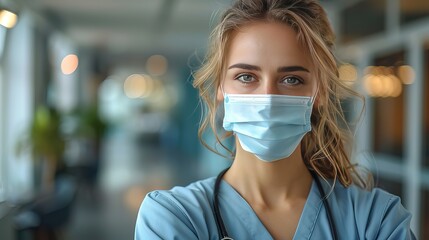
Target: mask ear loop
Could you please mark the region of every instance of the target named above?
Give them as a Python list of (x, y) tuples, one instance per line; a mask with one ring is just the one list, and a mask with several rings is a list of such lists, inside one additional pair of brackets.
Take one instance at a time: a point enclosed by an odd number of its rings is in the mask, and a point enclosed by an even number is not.
[(225, 98), (225, 92), (223, 88), (223, 80), (220, 84), (220, 88), (223, 95)]
[(316, 90), (312, 98), (311, 99), (310, 104), (313, 105), (314, 105), (314, 103), (317, 97), (319, 90), (319, 82), (317, 82)]

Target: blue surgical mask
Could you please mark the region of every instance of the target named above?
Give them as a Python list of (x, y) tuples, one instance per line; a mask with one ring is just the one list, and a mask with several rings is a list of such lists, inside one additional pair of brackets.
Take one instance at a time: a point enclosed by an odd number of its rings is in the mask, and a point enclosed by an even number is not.
[(225, 113), (223, 122), (223, 126), (226, 131), (233, 131), (236, 135), (243, 149), (254, 154), (260, 159), (267, 162), (271, 162), (289, 157), (297, 147), (306, 133), (311, 131), (311, 115), (313, 102), (311, 97), (282, 95), (258, 94), (224, 94), (224, 103)]

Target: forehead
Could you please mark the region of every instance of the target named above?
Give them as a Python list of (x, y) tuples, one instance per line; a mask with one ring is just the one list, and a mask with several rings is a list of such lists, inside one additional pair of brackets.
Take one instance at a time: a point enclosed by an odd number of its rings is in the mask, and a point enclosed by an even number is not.
[(296, 32), (289, 26), (287, 24), (275, 22), (253, 22), (240, 27), (232, 33), (226, 55), (227, 64), (229, 65), (239, 61), (256, 64), (261, 63), (290, 64), (297, 64), (309, 67), (313, 65), (307, 49), (299, 38)]

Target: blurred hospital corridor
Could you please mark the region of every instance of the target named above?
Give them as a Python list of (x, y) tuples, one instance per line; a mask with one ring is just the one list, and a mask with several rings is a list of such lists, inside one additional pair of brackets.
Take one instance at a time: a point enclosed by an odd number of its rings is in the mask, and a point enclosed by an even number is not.
[[(0, 240), (98, 240), (133, 239), (137, 213), (144, 196), (152, 190), (184, 186), (194, 181), (214, 176), (231, 164), (233, 156), (216, 143), (215, 136), (207, 132), (201, 135), (208, 145), (224, 154), (226, 158), (213, 153), (200, 142), (198, 129), (205, 111), (197, 90), (193, 86), (193, 74), (200, 67), (208, 48), (210, 32), (231, 0), (0, 0)], [(336, 33), (335, 54), (337, 58), (339, 81), (360, 94), (366, 102), (351, 98), (342, 99), (341, 103), (347, 123), (354, 132), (352, 161), (369, 170), (374, 176), (375, 185), (400, 197), (402, 205), (412, 213), (411, 228), (419, 239), (429, 239), (429, 0), (320, 0)], [(223, 141), (226, 147), (233, 149), (233, 139)], [(214, 123), (221, 129), (222, 121), (219, 117)]]

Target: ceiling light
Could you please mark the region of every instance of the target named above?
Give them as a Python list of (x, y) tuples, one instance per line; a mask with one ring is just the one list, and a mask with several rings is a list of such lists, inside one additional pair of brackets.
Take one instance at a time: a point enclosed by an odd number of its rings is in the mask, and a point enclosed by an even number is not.
[(14, 27), (16, 23), (18, 18), (17, 14), (14, 13), (10, 11), (4, 9), (0, 9), (0, 25), (1, 25), (7, 28), (12, 28)]

